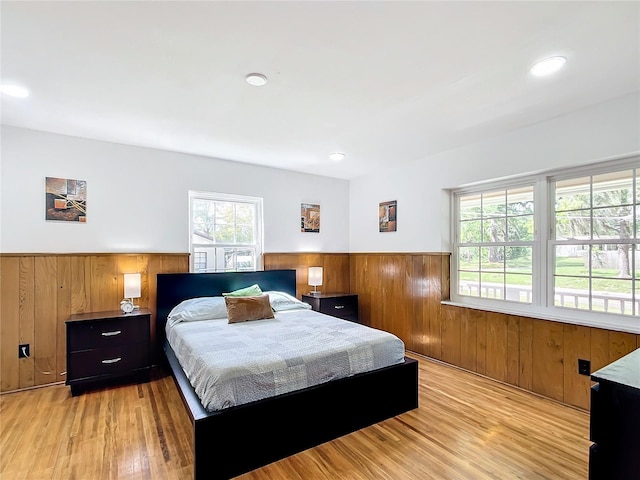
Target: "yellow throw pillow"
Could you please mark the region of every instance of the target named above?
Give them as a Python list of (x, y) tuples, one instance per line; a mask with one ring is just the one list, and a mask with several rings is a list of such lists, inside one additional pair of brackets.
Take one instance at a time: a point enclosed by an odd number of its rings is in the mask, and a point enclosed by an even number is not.
[(237, 297), (229, 296), (225, 297), (225, 301), (227, 309), (229, 324), (247, 321), (265, 319), (275, 318), (270, 303), (268, 294), (264, 294), (259, 296), (243, 297)]

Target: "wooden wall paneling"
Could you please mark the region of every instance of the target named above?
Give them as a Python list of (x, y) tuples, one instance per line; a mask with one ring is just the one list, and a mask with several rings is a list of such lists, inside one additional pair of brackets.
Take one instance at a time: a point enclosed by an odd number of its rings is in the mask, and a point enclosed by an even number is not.
[(114, 310), (119, 308), (123, 293), (122, 289), (118, 290), (118, 258), (114, 255), (97, 255), (91, 257), (91, 277), (92, 281), (91, 294), (91, 301), (92, 311), (97, 312)]
[(323, 285), (317, 288), (322, 292), (343, 292), (348, 293), (352, 291), (350, 287), (350, 258), (348, 253), (325, 253), (314, 252), (310, 253), (264, 253), (263, 258), (263, 266), (265, 270), (282, 269), (296, 269), (296, 289), (298, 298), (312, 290), (308, 283), (308, 268), (312, 266), (323, 266)]
[(183, 255), (162, 255), (162, 269), (163, 273), (180, 273), (189, 272), (189, 257), (188, 253)]
[[(308, 285), (308, 266), (322, 266), (322, 261), (319, 254), (308, 254), (306, 255), (296, 255), (292, 257), (296, 262), (290, 267), (296, 269), (296, 287), (297, 297), (300, 299), (302, 294), (314, 289)], [(325, 281), (326, 274), (323, 271), (323, 285), (317, 288), (320, 291), (328, 292), (330, 288)]]
[(515, 385), (519, 385), (520, 359), (520, 320), (518, 316), (509, 315), (507, 318), (507, 357), (506, 382)]
[[(577, 358), (590, 359), (593, 372), (640, 346), (638, 335), (493, 313), (441, 304), (448, 296), (449, 256), (440, 254), (362, 254), (286, 253), (264, 255), (264, 269), (296, 268), (299, 294), (308, 291), (307, 268), (317, 264), (325, 268), (322, 291), (344, 291), (359, 294), (360, 319), (363, 323), (392, 332), (404, 340), (408, 349), (521, 387), (581, 408), (588, 408), (590, 378), (577, 374)], [(183, 272), (189, 269), (188, 255), (150, 254), (30, 255), (0, 256), (1, 297), (0, 340), (1, 353), (0, 390), (7, 391), (64, 380), (66, 335), (64, 323), (70, 313), (118, 309), (123, 293), (122, 274), (129, 271), (142, 273), (142, 296), (136, 303), (154, 309), (156, 298), (155, 274), (162, 272)], [(32, 359), (17, 360), (18, 343), (30, 343)]]
[(263, 256), (263, 269), (266, 270), (272, 270), (279, 269), (279, 256), (275, 254), (264, 253)]
[[(296, 294), (299, 299), (303, 293), (307, 293), (313, 289), (313, 288), (308, 285), (308, 266), (322, 266), (319, 254), (309, 254), (307, 255), (293, 255), (288, 258), (289, 262), (289, 266), (286, 268), (292, 268), (296, 270)], [(318, 288), (319, 291), (327, 291), (327, 285), (324, 279), (325, 275), (323, 271), (323, 285)]]
[(35, 321), (34, 344), (31, 348), (31, 354), (35, 367), (35, 385), (41, 385), (58, 381), (56, 377), (57, 353), (57, 256), (35, 256), (35, 284), (36, 288), (35, 303)]
[[(19, 389), (20, 376), (19, 371), (18, 347), (20, 338), (19, 327), (20, 303), (20, 259), (12, 257), (1, 257), (0, 262), (0, 280), (1, 284), (0, 293), (0, 346), (1, 372), (0, 385), (3, 391)], [(30, 361), (22, 358), (21, 362)]]
[(518, 386), (528, 390), (533, 390), (533, 319), (524, 317), (519, 317), (520, 334), (519, 347), (520, 352), (519, 361), (519, 371)]
[(591, 328), (582, 326), (565, 324), (563, 325), (564, 361), (564, 386), (563, 384), (564, 396), (563, 401), (568, 404), (576, 406), (585, 409), (589, 409), (590, 399), (590, 389), (591, 385), (590, 376), (580, 375), (578, 372), (578, 360), (581, 359), (589, 360), (591, 351)]
[[(440, 304), (450, 293), (442, 282), (449, 278), (449, 255), (389, 254), (350, 254), (350, 273), (351, 291), (360, 295), (361, 318), (367, 317), (372, 326), (396, 332), (402, 330), (401, 319), (406, 314), (409, 327), (407, 347), (411, 350), (521, 387), (581, 408), (588, 408), (589, 378), (577, 374), (577, 358), (592, 359), (592, 371), (607, 364), (638, 346), (638, 336), (523, 317), (495, 313)], [(380, 311), (379, 301), (390, 297), (406, 299), (407, 310), (389, 306)], [(406, 284), (404, 288), (395, 282), (404, 276)], [(403, 266), (402, 257), (408, 258)], [(434, 262), (439, 262), (439, 266), (434, 268)]]
[(399, 297), (394, 297), (387, 303), (395, 304), (394, 310), (398, 316), (387, 319), (395, 324), (395, 328), (400, 332), (400, 336), (406, 343), (410, 343), (411, 333), (411, 325), (409, 320), (411, 316), (410, 285), (410, 268), (411, 256), (407, 255), (403, 255), (392, 259), (395, 265), (396, 289), (398, 293)]
[(411, 309), (409, 285), (409, 275), (410, 269), (408, 263), (411, 257), (407, 255), (395, 255), (387, 257), (388, 272), (391, 279), (392, 288), (390, 297), (383, 296), (379, 301), (385, 305), (384, 321), (387, 326), (386, 330), (395, 334), (405, 342), (405, 345), (410, 343), (411, 331), (411, 327), (409, 319), (411, 314)]
[(593, 372), (609, 364), (610, 363), (609, 342), (609, 331), (597, 328), (592, 328), (590, 333), (591, 337), (590, 355), (591, 361), (591, 371)]
[(360, 257), (351, 255), (349, 257), (349, 269), (350, 293), (358, 294), (359, 323), (368, 324), (368, 313), (365, 315), (366, 308), (364, 295), (359, 294), (364, 291), (360, 285), (360, 279), (362, 276), (359, 271), (362, 263)]
[(428, 320), (428, 346), (427, 355), (433, 358), (442, 359), (442, 337), (441, 302), (443, 298), (441, 284), (442, 272), (441, 273), (442, 264), (441, 255), (428, 255), (423, 257), (426, 269), (425, 273), (427, 280), (427, 291), (425, 297), (427, 304), (426, 312)]
[(359, 256), (360, 266), (357, 274), (360, 279), (360, 289), (356, 292), (359, 297), (359, 303), (364, 302), (365, 323), (375, 328), (381, 326), (378, 321), (379, 310), (377, 305), (381, 294), (377, 268), (378, 258), (373, 256)]
[(461, 344), (460, 311), (463, 309), (449, 305), (443, 305), (441, 310), (442, 334), (441, 348), (442, 352), (442, 360), (453, 365), (461, 366)]
[[(309, 254), (295, 255), (296, 263), (291, 267), (296, 269), (296, 288), (298, 298), (301, 298), (302, 294), (307, 293), (313, 290), (313, 287), (308, 285), (308, 266), (323, 266), (323, 262), (322, 255), (318, 253), (313, 253)], [(327, 282), (328, 272), (323, 271), (323, 285), (317, 287), (317, 290), (326, 292), (330, 292), (332, 288), (328, 281)]]
[(382, 256), (372, 256), (368, 258), (367, 263), (369, 274), (374, 276), (372, 282), (370, 276), (370, 282), (373, 286), (373, 295), (371, 299), (371, 307), (372, 323), (374, 327), (389, 331), (389, 328), (385, 325), (387, 317), (384, 314), (385, 301), (388, 297), (385, 295), (390, 295), (390, 288), (387, 281), (387, 276), (385, 258)]
[(472, 310), (470, 314), (474, 317), (476, 325), (476, 339), (477, 343), (476, 350), (476, 372), (482, 374), (486, 374), (487, 354), (487, 314), (488, 312), (480, 310)]
[(373, 313), (372, 309), (373, 301), (377, 294), (376, 287), (372, 278), (368, 283), (367, 280), (369, 277), (369, 258), (363, 255), (351, 258), (351, 264), (349, 268), (351, 272), (349, 276), (352, 293), (358, 293), (358, 306), (359, 314), (358, 318), (360, 322), (373, 327)]
[[(188, 270), (188, 255), (138, 254), (93, 254), (87, 255), (17, 254), (0, 256), (1, 295), (0, 338), (1, 357), (0, 372), (0, 391), (4, 392), (63, 381), (66, 368), (66, 321), (70, 314), (118, 309), (123, 293), (122, 272), (127, 271), (142, 273), (142, 296), (137, 303), (155, 310), (155, 274), (163, 270), (179, 272)], [(18, 344), (30, 343), (32, 358), (18, 360)]]
[(400, 298), (398, 292), (396, 292), (397, 280), (393, 266), (389, 263), (389, 255), (381, 255), (369, 260), (369, 265), (374, 264), (373, 272), (377, 272), (376, 285), (376, 295), (372, 300), (372, 311), (374, 312), (375, 324), (380, 328), (400, 336), (393, 326), (398, 319), (391, 320), (390, 315), (395, 313), (390, 306)]
[(367, 261), (369, 277), (369, 284), (373, 286), (371, 301), (371, 314), (372, 326), (395, 333), (388, 325), (389, 317), (386, 312), (391, 310), (387, 307), (392, 301), (392, 299), (397, 301), (398, 297), (392, 297), (394, 288), (393, 281), (394, 277), (387, 260), (386, 255), (381, 256), (370, 256)]
[(66, 321), (69, 317), (71, 313), (71, 286), (72, 282), (71, 273), (71, 257), (67, 256), (61, 256), (57, 258), (57, 296), (56, 335), (57, 339), (56, 352), (56, 363), (55, 378), (53, 381), (66, 380)]
[(440, 269), (441, 275), (440, 279), (442, 300), (450, 300), (450, 254), (444, 254), (440, 256), (441, 265)]
[(609, 359), (611, 363), (633, 351), (636, 349), (636, 335), (624, 332), (610, 331), (609, 334)]
[(70, 256), (70, 263), (72, 283), (70, 299), (71, 297), (70, 314), (92, 312), (91, 299), (91, 287), (92, 283), (91, 268), (91, 256)]
[[(19, 294), (19, 344), (28, 344), (32, 347), (34, 346), (35, 324), (35, 260), (33, 256), (19, 258), (20, 263)], [(35, 372), (34, 361), (30, 359), (19, 359), (19, 388), (25, 388), (33, 386), (35, 381)]]
[(564, 376), (564, 372), (563, 357), (564, 353), (563, 346), (563, 324), (556, 322), (541, 320), (534, 320), (533, 325), (533, 368), (532, 391), (563, 402)]
[(473, 313), (473, 309), (460, 309), (460, 327), (461, 347), (460, 366), (468, 370), (475, 372), (477, 367), (477, 320)]
[(486, 375), (495, 379), (506, 382), (507, 380), (508, 358), (508, 316), (503, 314), (487, 312), (487, 338), (486, 361)]
[(156, 363), (161, 360), (161, 346), (156, 344), (156, 321), (155, 308), (157, 297), (157, 274), (162, 272), (162, 256), (158, 255), (151, 255), (148, 257), (147, 268), (148, 282), (149, 291), (148, 298), (149, 304), (152, 308), (151, 325), (150, 333), (152, 345), (154, 345), (153, 357)]
[(426, 296), (426, 280), (424, 277), (424, 258), (421, 256), (413, 256), (408, 259), (410, 271), (409, 272), (408, 296), (411, 307), (411, 312), (409, 317), (410, 329), (410, 338), (409, 343), (405, 346), (411, 351), (425, 355), (427, 355), (427, 336), (425, 333), (425, 323), (428, 319), (426, 317), (424, 297)]
[(380, 321), (380, 302), (382, 298), (381, 284), (379, 268), (379, 257), (375, 256), (360, 256), (361, 264), (357, 275), (362, 275), (360, 283), (360, 289), (356, 292), (359, 296), (359, 302), (364, 301), (366, 308), (365, 310), (366, 314), (365, 321), (369, 325), (375, 328), (382, 328)]
[(327, 286), (334, 292), (341, 292), (350, 293), (349, 259), (349, 254), (325, 254), (323, 260), (323, 266), (327, 276)]
[[(148, 308), (152, 305), (149, 300), (152, 280), (149, 276), (148, 271), (149, 255), (136, 255), (136, 272), (141, 274), (141, 297), (137, 303), (141, 308)], [(153, 303), (154, 308), (155, 310), (155, 303)]]
[[(349, 263), (350, 267), (349, 271), (351, 292), (359, 295), (360, 315), (362, 323), (397, 334), (403, 340), (409, 349), (438, 358), (441, 357), (440, 301), (442, 294), (438, 285), (430, 289), (429, 275), (430, 265), (426, 255), (402, 254), (351, 254)], [(436, 260), (437, 267), (430, 269), (436, 277), (441, 275), (439, 260)]]

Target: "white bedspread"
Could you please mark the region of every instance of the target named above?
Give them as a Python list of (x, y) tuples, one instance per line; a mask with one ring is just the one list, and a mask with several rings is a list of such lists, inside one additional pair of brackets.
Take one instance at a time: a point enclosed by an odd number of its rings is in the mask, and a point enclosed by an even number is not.
[(294, 310), (275, 313), (275, 319), (228, 324), (226, 319), (176, 323), (173, 327), (167, 325), (167, 338), (185, 372), (206, 410), (214, 411), (285, 393), (337, 379), (403, 362), (405, 350), (403, 342), (395, 335), (355, 323), (339, 319), (309, 310)]

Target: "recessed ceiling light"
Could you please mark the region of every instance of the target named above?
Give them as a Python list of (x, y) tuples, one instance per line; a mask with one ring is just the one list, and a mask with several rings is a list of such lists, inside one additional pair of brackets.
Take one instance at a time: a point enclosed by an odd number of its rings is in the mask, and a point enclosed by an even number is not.
[(337, 161), (343, 160), (345, 158), (345, 154), (341, 152), (334, 152), (329, 154), (329, 158), (332, 160)]
[(561, 56), (553, 56), (541, 60), (535, 63), (530, 69), (530, 73), (535, 76), (545, 76), (550, 75), (558, 71), (564, 66), (566, 62), (566, 58)]
[(14, 84), (0, 84), (0, 92), (7, 95), (14, 97), (21, 98), (25, 98), (29, 96), (29, 91), (24, 87)]
[(251, 73), (246, 76), (246, 80), (250, 85), (255, 86), (262, 86), (266, 84), (267, 82), (267, 78), (265, 75), (258, 73)]

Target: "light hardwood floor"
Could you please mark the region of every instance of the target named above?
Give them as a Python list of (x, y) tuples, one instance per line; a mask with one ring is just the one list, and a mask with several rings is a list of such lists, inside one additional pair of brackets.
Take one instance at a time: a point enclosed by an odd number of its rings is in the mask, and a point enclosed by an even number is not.
[[(587, 479), (589, 413), (413, 354), (419, 361), (419, 408), (412, 411), (238, 477), (243, 480), (286, 480), (387, 479), (391, 480), (460, 479)], [(0, 476), (1, 480), (42, 479), (86, 480), (99, 479), (155, 479), (179, 480), (192, 478), (191, 433), (188, 418), (171, 377), (158, 371), (150, 383), (110, 388), (71, 397), (68, 386), (58, 385), (0, 396)]]

